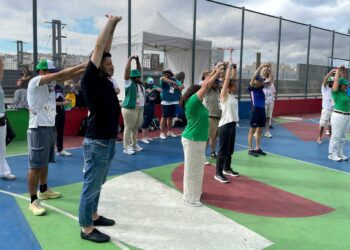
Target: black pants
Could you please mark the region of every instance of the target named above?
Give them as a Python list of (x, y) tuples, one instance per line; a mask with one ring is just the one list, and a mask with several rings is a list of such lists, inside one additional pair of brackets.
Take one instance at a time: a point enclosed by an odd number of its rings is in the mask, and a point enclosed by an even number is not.
[(216, 167), (216, 173), (218, 174), (222, 174), (224, 169), (225, 170), (230, 170), (231, 168), (231, 155), (233, 154), (234, 150), (235, 141), (236, 133), (236, 122), (233, 122), (226, 124), (223, 126), (219, 127), (218, 135), (219, 137), (219, 150), (217, 158)]
[(56, 134), (56, 143), (57, 151), (60, 152), (63, 150), (63, 141), (65, 122), (65, 111), (59, 111), (61, 112), (57, 112), (55, 120)]

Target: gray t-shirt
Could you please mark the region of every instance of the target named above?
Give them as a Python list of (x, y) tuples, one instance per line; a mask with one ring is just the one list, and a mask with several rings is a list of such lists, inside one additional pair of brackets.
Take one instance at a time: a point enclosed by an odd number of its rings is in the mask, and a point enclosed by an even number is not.
[(212, 89), (209, 89), (205, 96), (204, 95), (203, 102), (204, 106), (208, 109), (210, 118), (211, 117), (215, 117), (220, 118), (222, 114), (222, 112), (220, 106), (220, 92), (219, 90), (215, 90), (211, 88)]
[(23, 88), (19, 89), (17, 89), (14, 94), (14, 106), (18, 109), (27, 109), (28, 107), (27, 94), (27, 90)]
[(28, 86), (27, 93), (27, 97), (29, 108), (30, 113), (29, 124), (29, 128), (36, 128), (39, 126), (55, 126), (56, 107), (55, 90), (55, 84), (50, 83), (50, 84), (39, 85), (42, 76), (38, 76), (31, 79)]
[(5, 96), (4, 92), (2, 88), (1, 81), (0, 82), (0, 113), (5, 113)]

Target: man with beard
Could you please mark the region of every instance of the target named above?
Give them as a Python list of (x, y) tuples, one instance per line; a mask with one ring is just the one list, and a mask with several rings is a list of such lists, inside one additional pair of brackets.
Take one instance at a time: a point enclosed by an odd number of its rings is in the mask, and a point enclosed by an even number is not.
[(117, 98), (114, 90), (113, 83), (108, 79), (114, 74), (114, 68), (111, 57), (110, 51), (113, 35), (117, 24), (123, 18), (106, 14), (108, 21), (104, 28), (98, 37), (92, 54), (81, 82), (81, 86), (90, 112), (87, 123), (87, 127), (85, 137), (83, 142), (84, 158), (84, 175), (79, 210), (79, 223), (81, 227), (81, 238), (90, 241), (99, 243), (109, 241), (110, 237), (96, 229), (95, 226), (111, 226), (115, 224), (114, 220), (105, 218), (97, 213), (98, 204), (102, 185), (105, 181), (113, 158), (115, 153), (115, 140), (117, 133)]

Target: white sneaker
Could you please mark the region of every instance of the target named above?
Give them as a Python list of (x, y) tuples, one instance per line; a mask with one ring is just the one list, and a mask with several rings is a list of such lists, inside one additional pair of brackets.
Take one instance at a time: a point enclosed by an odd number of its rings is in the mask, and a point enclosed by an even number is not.
[(41, 204), (39, 199), (34, 200), (29, 206), (29, 209), (33, 214), (37, 216), (42, 215), (45, 213), (45, 209)]
[(136, 153), (135, 152), (132, 148), (133, 147), (127, 147), (129, 148), (125, 148), (123, 151), (124, 154), (132, 155)]
[(195, 207), (199, 207), (203, 205), (200, 201), (196, 202), (189, 202), (184, 200), (184, 202), (183, 200), (184, 205)]
[(167, 136), (172, 137), (178, 137), (171, 131), (167, 133)]
[(328, 159), (338, 162), (339, 162), (343, 160), (337, 155), (333, 154), (329, 154)]
[(146, 138), (149, 142), (153, 142), (153, 138), (146, 137), (148, 138)]
[(160, 133), (160, 139), (165, 140), (166, 138), (166, 137), (164, 133)]
[(16, 176), (12, 174), (8, 174), (8, 175), (1, 177), (4, 179), (8, 180), (12, 180), (16, 179)]
[(148, 139), (144, 138), (143, 139), (142, 137), (141, 142), (145, 144), (149, 144), (150, 142)]
[(144, 149), (140, 146), (138, 145), (140, 144), (135, 144), (132, 149), (136, 152), (142, 151)]
[(207, 161), (203, 164), (208, 165), (212, 164), (208, 161)]
[(270, 132), (267, 132), (263, 135), (268, 138), (272, 138), (272, 136)]
[(338, 156), (341, 160), (346, 161), (348, 161), (349, 158), (342, 153), (340, 154), (338, 154)]
[(72, 154), (64, 150), (63, 150), (59, 152), (57, 152), (58, 157), (59, 156), (62, 156), (67, 157), (72, 156)]
[(330, 130), (326, 130), (325, 134), (328, 136), (330, 136), (331, 135)]

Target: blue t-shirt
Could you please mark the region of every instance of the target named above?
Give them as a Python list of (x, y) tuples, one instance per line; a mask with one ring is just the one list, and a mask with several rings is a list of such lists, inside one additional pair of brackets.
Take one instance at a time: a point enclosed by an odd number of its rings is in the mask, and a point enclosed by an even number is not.
[(248, 92), (249, 91), (252, 104), (253, 107), (258, 107), (265, 108), (265, 95), (263, 91), (264, 86), (258, 87), (253, 87), (249, 86), (248, 88)]

